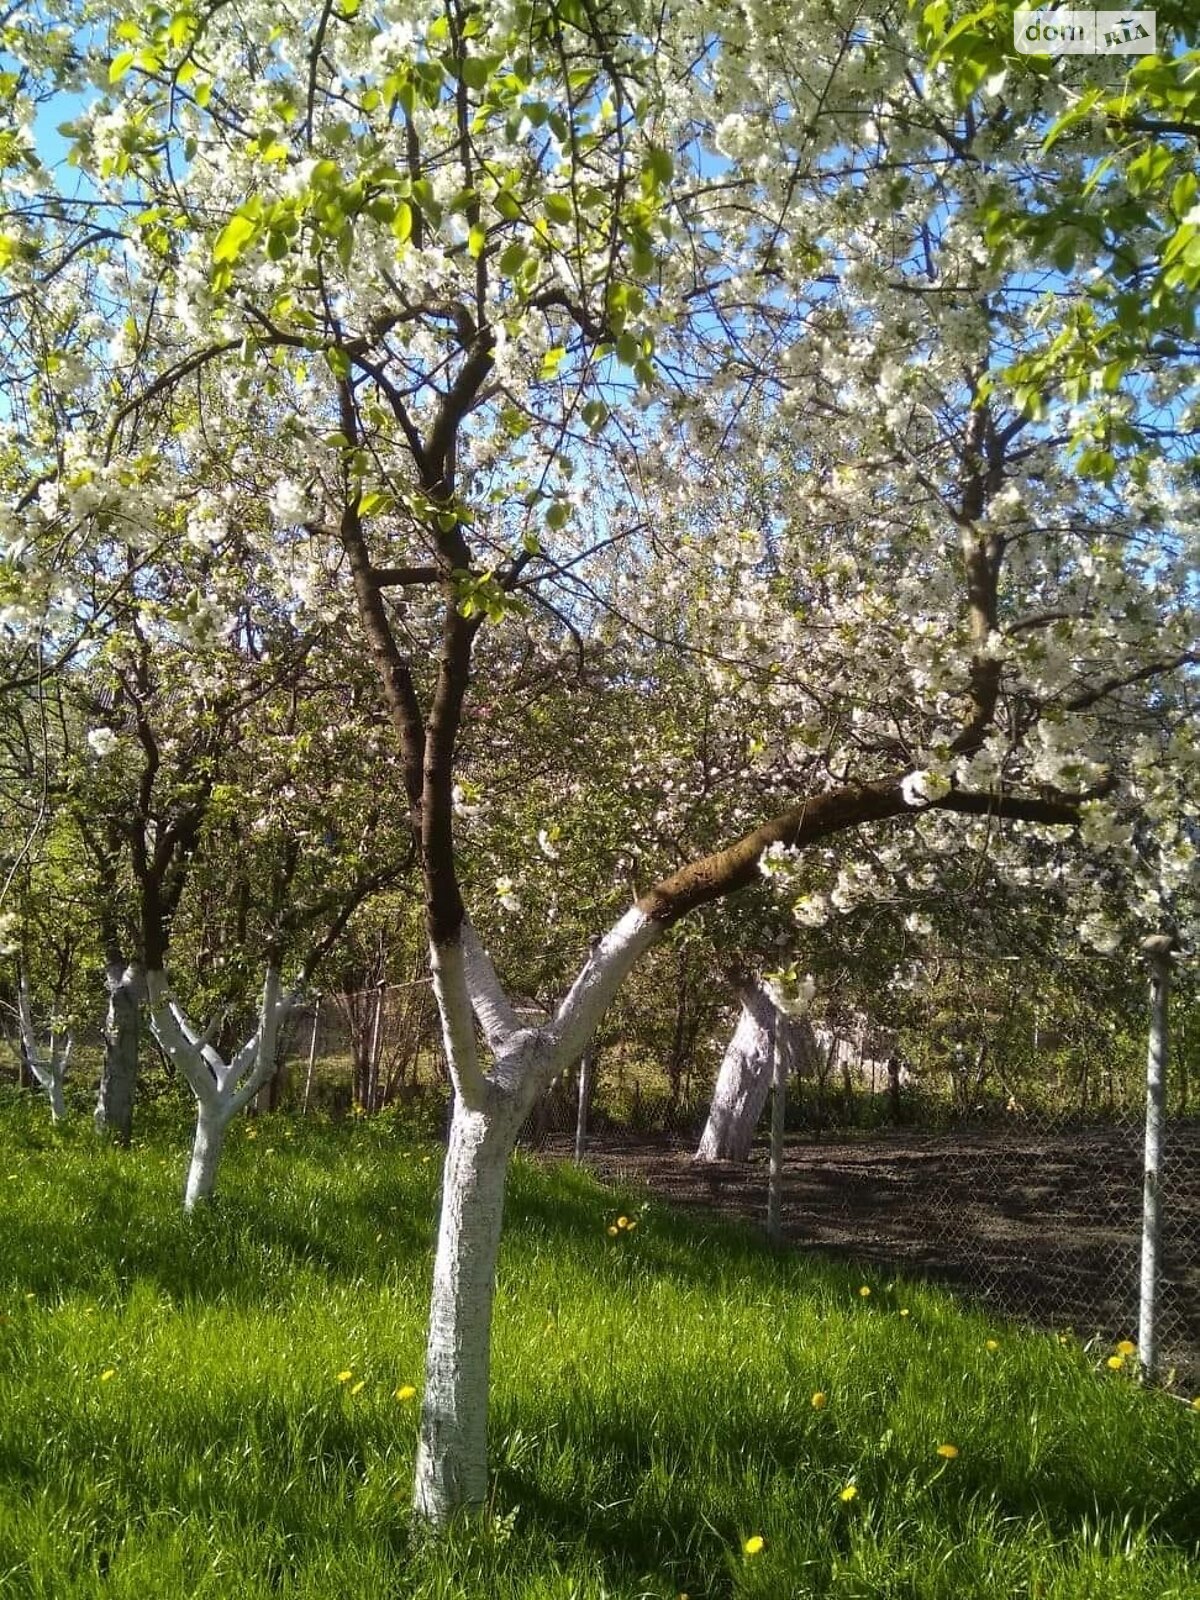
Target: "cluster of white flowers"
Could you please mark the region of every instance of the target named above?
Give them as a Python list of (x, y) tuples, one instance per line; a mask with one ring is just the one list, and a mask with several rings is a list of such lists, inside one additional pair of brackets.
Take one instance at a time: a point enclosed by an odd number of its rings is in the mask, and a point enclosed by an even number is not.
[(269, 497), (269, 511), (276, 526), (287, 527), (299, 525), (310, 519), (313, 514), (310, 498), (302, 485), (287, 477), (282, 477), (274, 484)]
[(901, 781), (901, 792), (906, 805), (916, 808), (932, 804), (950, 792), (951, 782), (946, 774), (934, 768), (926, 768), (909, 772)]

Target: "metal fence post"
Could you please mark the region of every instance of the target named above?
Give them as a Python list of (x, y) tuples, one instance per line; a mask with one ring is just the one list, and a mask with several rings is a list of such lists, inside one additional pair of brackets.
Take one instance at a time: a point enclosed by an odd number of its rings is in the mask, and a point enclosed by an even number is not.
[(313, 1078), (317, 1047), (319, 1021), (321, 1008), (321, 996), (317, 995), (313, 1011), (312, 1028), (301, 1114), (306, 1116), (308, 1107)]
[(779, 1016), (773, 1006), (770, 1027), (770, 1042), (772, 1081), (772, 1104), (767, 1219), (767, 1235), (773, 1244), (780, 1244), (782, 1237), (782, 1208), (781, 1204), (787, 1084), (787, 1051), (780, 1037)]
[(1150, 1020), (1146, 1083), (1145, 1142), (1138, 1350), (1143, 1377), (1152, 1381), (1158, 1372), (1157, 1315), (1161, 1221), (1160, 1217), (1162, 1148), (1165, 1118), (1165, 1091), (1168, 1050), (1168, 1007), (1170, 972), (1170, 955), (1174, 942), (1170, 935), (1156, 935), (1142, 941), (1142, 949), (1150, 965)]
[(584, 1051), (579, 1063), (577, 1090), (577, 1109), (574, 1152), (575, 1164), (581, 1164), (587, 1148), (588, 1124), (593, 1088), (595, 1053), (594, 1046), (590, 1046)]

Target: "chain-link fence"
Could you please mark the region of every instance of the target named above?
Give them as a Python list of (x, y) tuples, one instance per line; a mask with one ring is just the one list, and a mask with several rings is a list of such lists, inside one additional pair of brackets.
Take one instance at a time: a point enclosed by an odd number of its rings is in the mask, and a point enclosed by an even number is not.
[[(782, 1186), (782, 1231), (795, 1244), (843, 1253), (880, 1269), (922, 1272), (956, 1285), (1000, 1313), (1085, 1337), (1137, 1338), (1144, 1170), (1146, 1011), (1144, 982), (1119, 963), (1098, 968), (1098, 1000), (1053, 1009), (1013, 967), (992, 963), (930, 1000), (923, 990), (916, 1022), (888, 1029), (849, 1008), (818, 1004), (815, 1052), (789, 1086)], [(690, 1031), (660, 1021), (640, 1034), (637, 1014), (614, 1016), (588, 1063), (584, 1159), (617, 1182), (643, 1182), (678, 1203), (716, 1206), (761, 1222), (767, 1206), (766, 1117), (748, 1163), (694, 1162), (721, 1054), (736, 1021), (737, 1003), (721, 995), (702, 1002), (692, 997)], [(291, 1015), (282, 1044), (280, 1072), (260, 1097), (259, 1108), (338, 1116), (386, 1110), (436, 1136), (449, 1122), (449, 1089), (431, 984), (424, 980), (311, 999)], [(1192, 1393), (1200, 1389), (1200, 1106), (1193, 1091), (1200, 1043), (1200, 1014), (1183, 993), (1175, 1004), (1160, 1179), (1159, 1371)], [(521, 1133), (525, 1147), (570, 1158), (579, 1141), (579, 1072), (553, 1083)], [(1102, 1001), (1118, 991), (1129, 996), (1123, 1019)]]

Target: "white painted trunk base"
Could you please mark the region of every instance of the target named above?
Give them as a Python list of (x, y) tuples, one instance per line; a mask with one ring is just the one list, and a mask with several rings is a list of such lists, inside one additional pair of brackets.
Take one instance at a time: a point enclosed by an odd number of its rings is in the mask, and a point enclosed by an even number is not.
[(507, 1167), (516, 1131), (513, 1117), (468, 1110), (456, 1096), (444, 1180), (428, 1335), (424, 1394), (414, 1490), (414, 1509), (435, 1524), (444, 1524), (457, 1514), (477, 1512), (487, 1502), (487, 1442), (491, 1317)]
[(184, 1209), (190, 1212), (201, 1202), (211, 1197), (215, 1186), (217, 1172), (230, 1118), (218, 1110), (201, 1107), (198, 1112), (196, 1128), (185, 1188)]
[(143, 990), (142, 976), (138, 967), (117, 962), (107, 967), (106, 978), (109, 1000), (104, 1029), (104, 1054), (101, 1078), (93, 1122), (98, 1133), (107, 1133), (124, 1144), (130, 1143), (138, 1072), (141, 1022), (140, 1001)]
[(279, 1024), (296, 1001), (295, 993), (282, 998), (278, 968), (268, 965), (257, 1028), (229, 1063), (224, 1061), (203, 1031), (193, 1027), (172, 997), (165, 973), (153, 970), (146, 975), (151, 1025), (160, 1044), (185, 1077), (197, 1101), (197, 1122), (183, 1203), (188, 1213), (213, 1194), (227, 1125), (252, 1099), (274, 1068)]
[[(431, 949), (431, 963), (447, 1058), (456, 1093), (445, 1169), (428, 1336), (425, 1383), (414, 1487), (414, 1511), (436, 1525), (483, 1510), (488, 1498), (487, 1432), (491, 1319), (508, 1162), (519, 1125), (552, 1079), (578, 1061), (627, 972), (662, 931), (634, 906), (597, 945), (549, 1024), (528, 1026), (504, 994), (489, 956), (467, 923), (461, 940)], [(494, 1057), (490, 1071), (478, 1059), (474, 1030), (477, 1019)]]
[(736, 1029), (725, 1052), (712, 1099), (709, 1115), (694, 1159), (701, 1162), (732, 1161), (741, 1163), (748, 1159), (755, 1132), (766, 1103), (771, 1081), (775, 1009), (761, 984), (746, 985), (740, 992), (742, 1008)]
[(27, 976), (22, 966), (18, 976), (18, 1015), (21, 1038), (28, 1067), (36, 1081), (46, 1092), (52, 1118), (56, 1124), (65, 1118), (64, 1081), (73, 1047), (73, 1035), (51, 1031), (48, 1051), (43, 1051), (39, 1045), (33, 1021)]

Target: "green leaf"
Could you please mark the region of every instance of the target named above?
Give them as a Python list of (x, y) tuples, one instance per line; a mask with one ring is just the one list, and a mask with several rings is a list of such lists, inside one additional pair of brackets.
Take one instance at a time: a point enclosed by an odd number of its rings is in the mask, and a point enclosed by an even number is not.
[(647, 154), (646, 167), (658, 186), (666, 187), (671, 181), (674, 174), (674, 162), (669, 152), (664, 148), (652, 145)]
[(541, 379), (551, 379), (555, 377), (566, 354), (565, 347), (557, 346), (547, 350), (542, 359), (540, 373)]
[(327, 364), (334, 377), (339, 380), (345, 380), (350, 374), (350, 359), (346, 351), (340, 347), (332, 346), (326, 348), (324, 353)]
[(136, 51), (121, 51), (112, 61), (109, 68), (108, 81), (110, 86), (116, 85), (125, 77), (135, 60)]
[(545, 197), (544, 206), (546, 215), (552, 222), (562, 225), (569, 224), (574, 214), (570, 200), (565, 196), (557, 194), (550, 194)]
[(396, 205), (395, 212), (390, 225), (392, 234), (400, 245), (406, 245), (411, 236), (413, 227), (413, 214), (411, 206), (405, 201), (399, 201)]
[(511, 278), (516, 276), (521, 270), (529, 256), (529, 251), (522, 243), (515, 241), (507, 246), (500, 256), (499, 265), (501, 272), (507, 277)]
[(458, 65), (459, 75), (469, 88), (479, 91), (485, 89), (494, 67), (487, 57), (473, 56), (462, 59)]
[(477, 259), (482, 255), (486, 244), (486, 231), (481, 225), (475, 225), (470, 230), (468, 238), (468, 250), (471, 257)]
[(213, 247), (212, 257), (215, 264), (231, 263), (237, 260), (258, 232), (258, 222), (242, 213), (236, 213), (219, 233)]
[(361, 496), (358, 509), (360, 517), (387, 514), (395, 505), (394, 497), (385, 491), (379, 490), (370, 490)]

